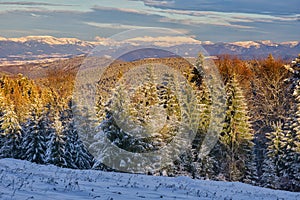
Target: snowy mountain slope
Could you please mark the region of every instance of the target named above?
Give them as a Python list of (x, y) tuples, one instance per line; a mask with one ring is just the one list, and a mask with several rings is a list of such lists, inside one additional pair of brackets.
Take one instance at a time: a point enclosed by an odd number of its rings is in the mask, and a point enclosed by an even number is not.
[(116, 173), (90, 170), (75, 170), (59, 168), (51, 165), (45, 166), (35, 164), (25, 161), (10, 159), (0, 159), (0, 199), (37, 199), (50, 200), (59, 199), (63, 200), (90, 199), (107, 199), (111, 200), (122, 199), (214, 199), (287, 199), (291, 200), (296, 199), (300, 199), (300, 193), (295, 193), (283, 191), (277, 191), (269, 189), (252, 186), (240, 183), (236, 183), (209, 181), (194, 180), (186, 177), (178, 177), (174, 178), (168, 177), (158, 177), (120, 173)]
[[(26, 61), (32, 62), (38, 60), (42, 61), (46, 59), (68, 58), (78, 55), (88, 54), (94, 48), (99, 45), (105, 47), (121, 45), (120, 43), (109, 38), (99, 38), (94, 41), (85, 41), (74, 38), (58, 38), (50, 36), (26, 36), (28, 37), (14, 38), (8, 38), (0, 37), (0, 65), (5, 65), (23, 63)], [(229, 43), (221, 42), (215, 43), (207, 41), (203, 42), (189, 38), (180, 38), (160, 37), (152, 38), (147, 37), (143, 38), (135, 38), (122, 42), (129, 45), (148, 44), (154, 43), (158, 47), (170, 47), (181, 55), (191, 56), (194, 53), (199, 51), (199, 44), (212, 56), (216, 55), (225, 54), (236, 55), (246, 59), (265, 57), (271, 53), (276, 57), (279, 56), (287, 59), (296, 57), (300, 51), (300, 45), (299, 41), (294, 41), (278, 43), (267, 41), (244, 41)]]
[(25, 36), (27, 37), (13, 38), (8, 38), (0, 37), (0, 41), (10, 41), (23, 43), (31, 41), (34, 41), (51, 45), (60, 45), (73, 44), (77, 44), (83, 46), (90, 46), (91, 44), (91, 43), (80, 40), (76, 38), (58, 38), (51, 36)]

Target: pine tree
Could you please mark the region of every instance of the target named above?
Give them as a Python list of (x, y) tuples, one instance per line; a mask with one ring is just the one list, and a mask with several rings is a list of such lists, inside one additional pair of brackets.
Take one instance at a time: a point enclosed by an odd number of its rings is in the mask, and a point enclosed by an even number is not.
[(178, 94), (175, 93), (177, 93), (176, 88), (179, 83), (176, 83), (176, 78), (174, 74), (170, 73), (165, 73), (162, 78), (162, 82), (159, 87), (158, 91), (159, 95), (159, 101), (166, 110), (166, 117), (169, 121), (170, 120), (174, 118), (180, 118), (178, 119), (173, 119), (177, 121), (180, 120), (181, 115), (180, 110), (180, 106), (178, 100)]
[[(2, 147), (5, 140), (5, 135), (3, 133), (4, 130), (2, 130), (1, 125), (2, 127), (3, 119), (5, 104), (5, 98), (2, 90), (0, 87), (0, 147)], [(1, 158), (3, 156), (1, 155), (0, 155)]]
[(179, 103), (179, 94), (177, 89), (179, 84), (178, 79), (175, 74), (170, 72), (168, 73), (164, 73), (162, 79), (162, 83), (158, 84), (158, 104), (162, 111), (157, 110), (156, 116), (151, 116), (153, 117), (162, 119), (155, 122), (159, 124), (164, 124), (164, 126), (160, 129), (159, 133), (162, 144), (165, 145), (169, 143), (179, 131), (180, 122), (182, 121), (181, 117), (181, 109)]
[(200, 90), (200, 111), (201, 111), (199, 116), (200, 120), (199, 121), (199, 130), (200, 134), (204, 134), (207, 132), (210, 122), (211, 112), (211, 108), (212, 100), (206, 85), (203, 84), (203, 85)]
[(89, 147), (94, 141), (94, 136), (96, 135), (97, 131), (98, 121), (94, 116), (92, 112), (90, 111), (88, 107), (81, 107), (75, 104), (73, 104), (72, 107), (73, 117), (75, 121), (74, 122), (76, 126), (76, 130), (81, 139), (86, 147), (89, 148)]
[(67, 164), (67, 166), (71, 168), (82, 169), (89, 169), (92, 167), (93, 159), (92, 155), (88, 152), (80, 138), (79, 138), (75, 121), (71, 108), (72, 108), (72, 104), (70, 100), (69, 103), (68, 108), (61, 113), (61, 119), (63, 128), (62, 133), (66, 136), (65, 153), (66, 160)]
[(160, 105), (159, 92), (157, 87), (158, 83), (157, 77), (154, 73), (154, 70), (152, 66), (147, 66), (145, 70), (145, 76), (143, 82), (143, 84), (134, 89), (135, 91), (133, 96), (134, 102), (130, 102), (130, 114), (132, 117), (134, 124), (138, 126), (140, 130), (141, 134), (145, 137), (149, 137), (154, 136), (161, 142), (161, 134), (157, 133), (161, 127), (158, 126), (164, 122), (158, 121), (160, 120), (164, 121), (162, 117), (156, 116), (161, 114), (160, 111), (164, 111)]
[(286, 147), (285, 148), (285, 152), (282, 159), (283, 159), (284, 165), (282, 185), (284, 189), (287, 189), (295, 191), (300, 191), (300, 175), (299, 177), (300, 169), (300, 114), (300, 81), (298, 81), (294, 91), (293, 95), (295, 99), (294, 111), (286, 123), (285, 136)]
[[(219, 163), (218, 163), (213, 155), (214, 155), (214, 152), (212, 150), (211, 153), (204, 157), (198, 159), (196, 163), (195, 161), (194, 163), (196, 170), (196, 178), (209, 180), (216, 179), (216, 177), (219, 173), (217, 168)], [(216, 147), (218, 146), (217, 144)]]
[[(300, 169), (300, 165), (299, 160), (300, 152), (298, 148), (299, 138), (299, 131), (297, 131), (297, 129), (299, 130), (299, 122), (292, 120), (287, 123), (289, 127), (289, 129), (285, 128), (285, 135), (284, 139), (285, 145), (283, 149), (284, 149), (284, 153), (282, 156), (282, 164), (283, 162), (281, 178), (279, 182), (280, 184), (280, 188), (282, 189), (291, 190), (295, 191), (295, 190), (299, 191), (300, 189), (300, 181), (299, 177)], [(288, 123), (291, 122), (293, 123)]]
[(280, 188), (279, 184), (282, 174), (284, 167), (284, 163), (282, 159), (285, 152), (284, 148), (286, 147), (285, 135), (284, 134), (283, 128), (283, 124), (279, 122), (276, 122), (278, 123), (272, 125), (274, 130), (270, 133), (265, 134), (267, 139), (268, 139), (267, 146), (266, 159), (264, 160), (263, 167), (263, 173), (261, 181), (261, 184), (266, 187), (269, 187), (278, 189)]
[[(106, 116), (99, 126), (100, 132), (95, 136), (96, 142), (92, 143), (89, 149), (96, 152), (90, 152), (94, 155), (98, 155), (97, 161), (94, 165), (94, 169), (103, 164), (110, 168), (121, 170), (135, 172), (140, 169), (134, 167), (134, 163), (141, 163), (141, 170), (143, 167), (143, 156), (134, 161), (129, 159), (125, 152), (137, 153), (141, 153), (152, 147), (145, 136), (142, 132), (143, 130), (141, 125), (142, 119), (140, 113), (136, 113), (134, 120), (129, 112), (134, 112), (130, 108), (131, 104), (128, 96), (126, 92), (127, 90), (125, 85), (121, 82), (115, 89), (113, 94), (106, 107)], [(141, 120), (140, 124), (137, 120)], [(131, 156), (130, 159), (134, 159)]]
[(19, 123), (17, 116), (14, 110), (14, 105), (7, 105), (4, 110), (4, 112), (1, 120), (1, 131), (2, 129), (1, 135), (2, 145), (0, 149), (0, 157), (19, 158), (21, 152), (20, 143), (22, 132), (22, 128)]
[(220, 137), (220, 139), (224, 149), (224, 156), (223, 164), (225, 164), (222, 169), (225, 169), (224, 174), (229, 180), (235, 181), (242, 180), (246, 174), (247, 168), (247, 163), (251, 162), (251, 156), (253, 144), (253, 136), (251, 130), (250, 120), (248, 116), (246, 101), (241, 89), (240, 89), (238, 81), (234, 74), (230, 81), (226, 84), (227, 98), (227, 108), (224, 127)]
[[(195, 66), (194, 70), (190, 72), (188, 78), (190, 82), (197, 79), (197, 82), (192, 84), (196, 92), (197, 99), (197, 103), (199, 115), (199, 123), (197, 133), (193, 141), (192, 145), (192, 149), (191, 153), (192, 161), (190, 169), (194, 169), (194, 172), (192, 173), (192, 177), (204, 179), (213, 179), (218, 174), (217, 169), (218, 163), (214, 155), (216, 151), (219, 146), (217, 143), (214, 147), (211, 152), (207, 155), (202, 155), (201, 150), (206, 149), (204, 142), (204, 139), (207, 134), (211, 121), (212, 103), (212, 97), (206, 82), (203, 81), (206, 75), (203, 73), (203, 69), (205, 62), (205, 58), (203, 54), (199, 53)], [(202, 74), (194, 74), (195, 69)], [(200, 79), (195, 77), (199, 76), (203, 80), (198, 80)]]
[(53, 128), (51, 132), (49, 134), (47, 140), (46, 162), (47, 163), (56, 165), (62, 167), (68, 167), (66, 156), (65, 148), (66, 146), (66, 137), (63, 133), (62, 121), (61, 123), (58, 113), (54, 118)]
[[(187, 81), (178, 83), (176, 90), (178, 94), (178, 100), (180, 104), (181, 114), (180, 128), (178, 132), (181, 138), (178, 138), (174, 143), (174, 148), (177, 152), (183, 150), (179, 156), (179, 161), (176, 161), (176, 173), (181, 174), (187, 174), (194, 178), (199, 176), (198, 171), (199, 173), (198, 153), (199, 147), (204, 133), (200, 133), (199, 130), (201, 118), (200, 117), (203, 110), (201, 103), (201, 98), (197, 83), (191, 81), (194, 79), (195, 74), (193, 73), (194, 69), (191, 69), (187, 76)], [(191, 141), (192, 138), (195, 141)], [(180, 83), (180, 88), (178, 87)]]
[(47, 143), (46, 145), (47, 137), (54, 131), (52, 127), (52, 123), (49, 117), (49, 112), (46, 108), (43, 112), (39, 110), (39, 106), (35, 105), (33, 109), (32, 109), (30, 118), (29, 118), (25, 124), (24, 133), (24, 135), (22, 141), (22, 159), (23, 159), (40, 164), (44, 164), (46, 161), (46, 157)]
[(0, 117), (3, 116), (4, 112), (5, 104), (6, 100), (2, 90), (0, 87)]
[(73, 158), (76, 165), (78, 169), (91, 169), (93, 165), (94, 161), (94, 159), (93, 157), (88, 151), (81, 140), (77, 137), (77, 138), (75, 137), (79, 135), (75, 135), (74, 137), (75, 142), (74, 145), (75, 153)]

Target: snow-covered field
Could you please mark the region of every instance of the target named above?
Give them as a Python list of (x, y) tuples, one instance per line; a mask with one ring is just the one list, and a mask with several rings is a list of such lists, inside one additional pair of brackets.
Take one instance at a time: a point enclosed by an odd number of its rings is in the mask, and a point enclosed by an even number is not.
[(224, 182), (194, 180), (187, 177), (178, 177), (174, 178), (168, 177), (162, 177), (108, 172), (89, 170), (79, 170), (63, 169), (52, 165), (46, 166), (34, 164), (29, 162), (12, 159), (0, 159), (0, 199), (33, 199), (52, 200), (56, 199), (65, 200), (88, 199), (102, 199), (106, 200), (129, 199), (203, 199), (270, 199), (274, 200), (279, 199), (300, 199), (300, 193), (295, 193), (283, 191), (279, 191), (247, 185), (248, 184)]

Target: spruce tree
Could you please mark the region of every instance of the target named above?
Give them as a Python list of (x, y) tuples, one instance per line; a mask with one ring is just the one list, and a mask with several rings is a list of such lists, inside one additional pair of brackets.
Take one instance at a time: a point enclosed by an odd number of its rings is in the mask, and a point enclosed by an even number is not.
[(193, 146), (194, 164), (196, 166), (197, 172), (197, 176), (202, 178), (209, 179), (214, 179), (214, 178), (218, 173), (216, 169), (218, 162), (217, 163), (215, 156), (214, 158), (214, 153), (216, 153), (217, 149), (220, 145), (216, 144), (210, 153), (204, 157), (200, 158), (199, 153), (201, 146), (206, 144), (202, 144), (207, 133), (210, 124), (212, 99), (207, 87), (204, 83), (203, 83), (200, 88), (199, 96), (200, 100), (200, 106), (199, 125), (197, 134), (193, 142)]
[[(5, 135), (3, 133), (4, 129), (3, 131), (1, 127), (2, 125), (4, 112), (5, 98), (2, 90), (0, 87), (0, 147), (2, 147), (5, 140)], [(3, 156), (1, 155), (0, 155), (1, 158)]]
[(5, 106), (3, 115), (0, 120), (1, 122), (1, 131), (2, 129), (1, 135), (2, 145), (0, 148), (0, 156), (3, 157), (16, 158), (20, 158), (21, 152), (20, 143), (22, 132), (22, 128), (19, 123), (17, 116), (14, 110), (14, 105), (9, 105)]
[(261, 179), (261, 183), (263, 186), (278, 189), (280, 188), (279, 184), (281, 176), (282, 176), (284, 167), (283, 156), (285, 153), (285, 149), (286, 145), (285, 136), (283, 129), (283, 124), (279, 122), (276, 122), (278, 123), (272, 125), (273, 129), (273, 131), (269, 133), (265, 134), (268, 141), (267, 144), (267, 148), (266, 157), (263, 164), (263, 174)]
[(283, 188), (295, 191), (300, 191), (300, 175), (299, 177), (300, 169), (300, 81), (298, 81), (293, 94), (295, 101), (294, 108), (293, 106), (294, 111), (289, 118), (286, 123), (285, 136), (286, 147), (285, 148), (285, 152), (282, 159), (283, 159), (284, 165), (282, 184)]
[[(178, 174), (187, 174), (194, 178), (199, 176), (198, 171), (199, 171), (198, 156), (199, 145), (200, 145), (204, 133), (199, 133), (200, 122), (200, 117), (203, 110), (201, 103), (201, 98), (199, 89), (196, 82), (191, 82), (195, 75), (194, 73), (194, 69), (190, 69), (186, 76), (187, 76), (187, 80), (183, 81), (178, 81), (176, 90), (178, 94), (178, 100), (180, 104), (181, 114), (180, 126), (178, 132), (181, 138), (178, 138), (173, 145), (177, 145), (174, 148), (177, 152), (185, 148), (185, 150), (179, 153), (179, 160), (175, 162), (177, 168), (176, 170)], [(190, 140), (194, 138), (194, 141)]]
[(248, 116), (248, 110), (245, 98), (241, 89), (238, 82), (237, 78), (234, 74), (226, 85), (227, 99), (226, 103), (227, 107), (225, 121), (223, 130), (220, 137), (220, 140), (224, 149), (223, 156), (223, 162), (221, 166), (224, 170), (224, 174), (228, 180), (235, 181), (242, 180), (245, 176), (247, 169), (247, 163), (251, 162), (251, 158), (253, 143), (253, 136), (251, 132), (251, 127), (250, 120)]
[[(206, 82), (201, 81), (196, 84), (200, 86), (194, 90), (198, 90), (197, 95), (198, 104), (199, 108), (199, 124), (196, 136), (192, 144), (192, 165), (195, 171), (193, 176), (197, 178), (206, 179), (213, 179), (218, 173), (216, 168), (218, 164), (214, 156), (216, 149), (220, 145), (216, 144), (211, 152), (207, 155), (203, 157), (200, 156), (200, 150), (203, 144), (204, 139), (207, 133), (209, 126), (211, 122), (212, 102), (212, 97), (210, 93)], [(202, 69), (203, 70), (205, 59), (204, 55), (200, 52), (196, 61), (195, 68), (201, 73)], [(197, 75), (191, 72), (190, 75), (190, 80), (194, 80), (194, 78)], [(202, 74), (201, 79), (204, 80), (205, 74)]]
[[(285, 141), (284, 153), (282, 156), (282, 162), (283, 164), (282, 169), (282, 173), (281, 178), (279, 182), (280, 184), (280, 188), (283, 189), (295, 191), (300, 191), (300, 181), (299, 177), (300, 169), (300, 165), (299, 160), (300, 152), (298, 148), (299, 138), (299, 131), (297, 131), (297, 129), (299, 130), (299, 122), (292, 120), (288, 122), (287, 123), (290, 129), (286, 129), (285, 132), (284, 143)], [(293, 123), (288, 123), (291, 122)]]
[(84, 143), (84, 145), (88, 148), (90, 147), (88, 146), (94, 142), (94, 136), (96, 135), (98, 126), (98, 121), (93, 115), (89, 108), (84, 106), (82, 107), (75, 104), (73, 104), (72, 107), (73, 117), (75, 121), (74, 122), (76, 126), (76, 130), (78, 134)]
[(61, 114), (61, 119), (63, 128), (62, 132), (66, 137), (65, 151), (66, 163), (67, 161), (67, 166), (71, 168), (82, 169), (90, 169), (92, 166), (93, 158), (91, 154), (86, 149), (78, 135), (77, 128), (73, 114), (72, 109), (71, 111), (72, 106), (72, 102), (70, 101), (69, 100), (68, 108), (64, 110)]
[(38, 106), (37, 105), (32, 109), (30, 118), (29, 118), (25, 124), (24, 133), (24, 135), (22, 141), (22, 159), (23, 159), (40, 164), (44, 164), (46, 161), (47, 139), (52, 132), (54, 131), (52, 127), (52, 122), (49, 117), (49, 112), (46, 108), (44, 111), (40, 111)]
[(159, 93), (158, 88), (158, 77), (154, 74), (154, 70), (152, 66), (147, 66), (145, 70), (145, 76), (142, 78), (144, 79), (142, 84), (135, 88), (133, 88), (135, 92), (133, 98), (135, 102), (130, 102), (130, 114), (132, 117), (134, 123), (140, 130), (141, 134), (137, 134), (145, 137), (149, 137), (153, 136), (156, 137), (158, 143), (162, 143), (162, 134), (159, 133), (161, 123), (165, 119), (159, 116), (163, 110), (160, 104)]
[(58, 114), (56, 114), (54, 118), (53, 126), (51, 131), (48, 136), (47, 141), (46, 161), (46, 163), (53, 164), (62, 167), (68, 167), (66, 156), (65, 148), (66, 146), (66, 137), (63, 133), (63, 131), (62, 122), (61, 122)]

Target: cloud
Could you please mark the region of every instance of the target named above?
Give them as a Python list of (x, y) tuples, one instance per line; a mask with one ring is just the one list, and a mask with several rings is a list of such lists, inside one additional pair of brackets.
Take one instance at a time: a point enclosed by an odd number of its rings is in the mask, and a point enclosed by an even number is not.
[(96, 5), (95, 7), (94, 5), (92, 9), (96, 11), (115, 11), (134, 14), (139, 14), (148, 15), (149, 13), (150, 12), (146, 12), (141, 10), (136, 9), (124, 8), (117, 8), (113, 7), (101, 6)]
[[(253, 28), (252, 26), (240, 25), (236, 24), (232, 24), (223, 20), (210, 20), (209, 18), (200, 20), (181, 19), (176, 19), (165, 18), (161, 19), (161, 22), (178, 23), (176, 24), (191, 25), (196, 26), (201, 25), (206, 25), (221, 26), (235, 28), (242, 29), (246, 29)], [(198, 27), (200, 28), (202, 26)]]
[(122, 29), (126, 30), (131, 29), (150, 28), (160, 28), (158, 27), (141, 26), (134, 25), (130, 25), (114, 23), (104, 23), (88, 22), (82, 22), (85, 24), (96, 27), (101, 28), (118, 29)]
[[(57, 37), (76, 37), (86, 40), (93, 40), (96, 36), (109, 37), (113, 35), (129, 29), (151, 28), (167, 28), (174, 29), (189, 35), (194, 35), (200, 40), (223, 41), (256, 40), (276, 40), (280, 41), (287, 40), (299, 40), (299, 14), (281, 15), (273, 15), (269, 13), (260, 14), (254, 13), (209, 11), (189, 10), (170, 8), (148, 7), (138, 2), (136, 7), (130, 7), (126, 4), (118, 7), (113, 7), (119, 5), (116, 0), (112, 0), (113, 4), (108, 4), (104, 6), (96, 6), (92, 5), (88, 9), (80, 10), (75, 10), (65, 7), (61, 8), (57, 7), (49, 9), (28, 6), (24, 9), (17, 6), (8, 10), (0, 11), (0, 30), (1, 34), (7, 37), (15, 37), (29, 35), (31, 31), (34, 35), (43, 35), (48, 33)], [(158, 32), (157, 36), (161, 35)]]
[(35, 2), (24, 1), (20, 1), (18, 2), (0, 2), (0, 5), (13, 5), (28, 6), (75, 6), (73, 5), (61, 4), (51, 3)]
[(253, 1), (245, 0), (189, 0), (188, 2), (185, 0), (167, 0), (163, 1), (155, 0), (138, 0), (143, 2), (146, 6), (159, 8), (164, 9), (188, 10), (203, 11), (233, 12), (254, 13), (266, 14), (266, 13), (278, 15), (287, 15), (300, 13), (299, 12), (300, 3), (299, 0), (289, 0), (288, 2), (280, 0), (273, 0), (271, 4), (269, 0), (251, 0)]
[[(87, 22), (82, 22), (87, 25), (99, 28), (105, 28), (112, 29), (123, 30), (140, 29), (156, 29), (161, 30), (162, 28), (163, 27), (155, 26), (157, 27), (146, 26), (128, 25), (124, 24), (112, 23), (105, 23)], [(190, 32), (189, 30), (183, 29), (178, 29), (174, 28), (171, 30), (179, 32), (177, 33), (180, 34), (189, 34)]]
[[(122, 24), (122, 22), (123, 18), (129, 18), (125, 17), (120, 18), (121, 23), (109, 24), (104, 23), (100, 24), (89, 23), (90, 25), (97, 26), (103, 28), (126, 29), (138, 28), (143, 27), (154, 27), (152, 24), (156, 24), (161, 27), (162, 25), (167, 23), (170, 24), (176, 24), (181, 25), (192, 26), (206, 24), (220, 26), (224, 26), (236, 28), (251, 28), (251, 26), (241, 25), (232, 24), (232, 22), (250, 22), (250, 20), (242, 19), (234, 19), (234, 15), (231, 17), (224, 17), (224, 14), (216, 12), (207, 12), (185, 11), (167, 9), (165, 10), (159, 9), (155, 9), (139, 10), (135, 9), (119, 8), (105, 7), (95, 6), (94, 9), (95, 12), (112, 12), (117, 13), (113, 16), (116, 16), (122, 13), (122, 16), (129, 15), (134, 15), (142, 17), (146, 17), (150, 19), (153, 18), (153, 22), (149, 26), (139, 25), (126, 25)], [(124, 23), (128, 23), (129, 20), (123, 22)]]
[[(186, 10), (166, 9), (157, 8), (153, 9), (149, 8), (147, 11), (150, 13), (161, 16), (162, 18), (158, 20), (163, 23), (176, 24), (180, 25), (184, 25), (192, 28), (191, 26), (195, 27), (200, 25), (200, 26), (204, 25), (219, 26), (227, 27), (238, 30), (239, 29), (255, 29), (255, 23), (291, 23), (289, 22), (295, 23), (299, 18), (299, 14), (284, 15), (274, 16), (270, 14), (256, 14), (252, 13), (230, 12), (232, 13), (227, 12), (205, 11)], [(260, 33), (262, 31), (256, 30)]]
[(152, 6), (170, 6), (174, 5), (175, 1), (173, 0), (144, 0), (145, 5)]
[(250, 22), (247, 20), (256, 20), (258, 21), (262, 19), (263, 20), (267, 19), (271, 20), (286, 21), (295, 21), (300, 16), (299, 14), (295, 14), (280, 16), (276, 16), (269, 14), (253, 14), (249, 13), (233, 12), (228, 13), (224, 12), (206, 11), (201, 11), (185, 10), (165, 9), (161, 9), (160, 12), (172, 14), (185, 15), (199, 17), (216, 17), (226, 19), (233, 19), (244, 20), (248, 22)]
[(125, 42), (129, 42), (136, 45), (142, 43), (152, 44), (156, 46), (167, 47), (183, 44), (201, 44), (201, 41), (199, 41), (195, 39), (190, 37), (180, 36), (165, 36), (157, 37), (145, 36), (143, 37), (138, 37), (126, 40)]

